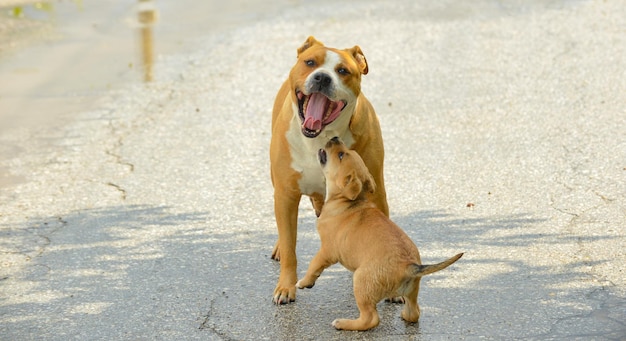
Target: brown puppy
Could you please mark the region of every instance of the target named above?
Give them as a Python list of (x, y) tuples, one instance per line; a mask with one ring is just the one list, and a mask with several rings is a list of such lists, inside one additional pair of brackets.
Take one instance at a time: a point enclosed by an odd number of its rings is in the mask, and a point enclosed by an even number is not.
[(317, 223), (317, 227), (321, 240), (321, 248), (312, 260), (304, 278), (296, 283), (297, 288), (311, 288), (324, 269), (338, 262), (354, 273), (353, 282), (355, 299), (361, 314), (357, 320), (337, 319), (332, 324), (336, 329), (355, 330), (366, 330), (377, 326), (380, 321), (375, 305), (385, 297), (404, 296), (406, 304), (401, 314), (402, 318), (410, 322), (416, 322), (420, 315), (417, 299), (421, 276), (441, 270), (457, 261), (463, 254), (461, 253), (441, 263), (430, 265), (421, 265), (418, 249), (406, 234), (372, 203), (367, 198), (367, 194), (375, 191), (376, 185), (358, 153), (349, 149), (337, 138), (332, 138), (319, 153), (319, 160), (326, 178), (326, 201)]
[(389, 214), (383, 180), (383, 143), (378, 119), (373, 108), (360, 89), (361, 76), (368, 73), (367, 62), (359, 46), (341, 50), (327, 47), (310, 36), (298, 50), (298, 58), (289, 75), (276, 96), (273, 109), (271, 142), (270, 147), (271, 177), (274, 188), (274, 207), (278, 233), (278, 239), (271, 257), (280, 261), (280, 276), (273, 295), (273, 301), (277, 304), (285, 304), (295, 300), (297, 275), (296, 244), (298, 208), (302, 194), (309, 196), (318, 216), (324, 203), (325, 186), (322, 172), (317, 160), (317, 153), (331, 137), (338, 136), (352, 149), (356, 150), (362, 157), (378, 188), (375, 194), (368, 194), (369, 199), (384, 213)]

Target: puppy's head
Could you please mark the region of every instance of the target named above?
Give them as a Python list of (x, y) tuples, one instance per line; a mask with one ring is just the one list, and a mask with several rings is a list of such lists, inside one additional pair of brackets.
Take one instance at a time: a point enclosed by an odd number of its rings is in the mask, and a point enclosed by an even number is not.
[(348, 149), (342, 141), (336, 136), (328, 142), (324, 149), (320, 149), (318, 153), (318, 158), (326, 179), (326, 196), (327, 200), (337, 196), (345, 197), (350, 200), (354, 200), (364, 197), (365, 193), (373, 193), (375, 189), (375, 183), (370, 173), (359, 154), (356, 151)]
[(294, 103), (296, 103), (301, 123), (302, 134), (306, 137), (313, 138), (318, 136), (326, 126), (331, 124), (344, 115), (350, 115), (356, 103), (356, 99), (360, 93), (360, 85), (361, 75), (368, 74), (368, 67), (367, 62), (359, 46), (341, 50), (327, 47), (311, 36), (304, 43), (298, 50), (298, 60), (291, 70), (289, 78), (292, 86), (292, 92)]

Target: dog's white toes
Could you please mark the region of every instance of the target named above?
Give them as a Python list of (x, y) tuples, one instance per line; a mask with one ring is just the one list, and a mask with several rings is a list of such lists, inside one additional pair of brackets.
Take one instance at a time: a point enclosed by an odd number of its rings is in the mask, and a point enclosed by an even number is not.
[(295, 301), (295, 299), (289, 298), (288, 295), (280, 294), (276, 294), (273, 298), (273, 303), (277, 305), (283, 305), (288, 304), (291, 302)]

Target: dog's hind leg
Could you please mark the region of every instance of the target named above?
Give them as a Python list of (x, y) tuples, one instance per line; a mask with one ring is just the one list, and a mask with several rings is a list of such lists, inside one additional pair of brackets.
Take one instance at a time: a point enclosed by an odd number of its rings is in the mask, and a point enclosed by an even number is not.
[(368, 278), (364, 278), (366, 275), (358, 270), (354, 273), (353, 284), (354, 282), (354, 293), (357, 305), (360, 312), (359, 318), (354, 320), (346, 319), (335, 319), (332, 324), (336, 329), (349, 330), (367, 330), (376, 327), (379, 323), (379, 316), (377, 312), (376, 307), (378, 293), (369, 292), (368, 290), (371, 286), (368, 287), (367, 282)]
[(314, 209), (317, 217), (319, 217), (321, 213), (322, 208), (324, 204), (324, 196), (318, 193), (313, 193), (310, 197), (311, 202)]
[(281, 241), (277, 240), (274, 247), (271, 255), (271, 259), (273, 259), (277, 261), (280, 261), (280, 250), (279, 246), (280, 242)]
[(419, 277), (414, 280), (412, 289), (406, 296), (405, 302), (405, 306), (401, 313), (401, 317), (408, 322), (418, 322), (420, 315), (420, 309), (418, 303), (418, 299), (419, 287), (421, 278)]

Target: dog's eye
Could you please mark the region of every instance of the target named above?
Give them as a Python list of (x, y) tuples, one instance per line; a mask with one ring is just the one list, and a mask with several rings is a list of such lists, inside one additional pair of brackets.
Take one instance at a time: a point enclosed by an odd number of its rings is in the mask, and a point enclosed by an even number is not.
[(351, 73), (348, 71), (349, 70), (343, 67), (341, 67), (337, 69), (337, 73), (341, 74), (342, 75), (348, 75)]
[(344, 156), (344, 152), (339, 152), (338, 155), (339, 160), (342, 160)]
[(315, 66), (315, 61), (313, 60), (306, 60), (305, 63), (307, 66), (311, 67)]

